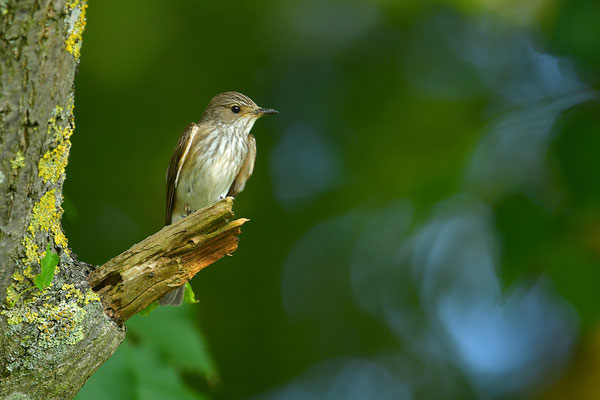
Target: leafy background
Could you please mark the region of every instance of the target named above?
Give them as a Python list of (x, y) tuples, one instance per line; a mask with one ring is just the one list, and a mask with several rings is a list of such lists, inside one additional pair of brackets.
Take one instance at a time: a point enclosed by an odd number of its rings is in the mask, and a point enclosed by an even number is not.
[(480, 399), (600, 399), (600, 290), (600, 184), (600, 108), (596, 91), (600, 69), (600, 6), (595, 0), (404, 0), (316, 0), (294, 1), (256, 0), (251, 2), (106, 0), (91, 1), (76, 89), (77, 124), (65, 188), (65, 229), (79, 258), (99, 265), (162, 227), (164, 207), (164, 174), (173, 148), (183, 127), (198, 119), (211, 96), (224, 90), (245, 92), (262, 106), (278, 108), (280, 115), (256, 123), (258, 154), (254, 176), (235, 204), (236, 215), (249, 218), (236, 253), (201, 272), (192, 281), (199, 304), (156, 309), (149, 317), (136, 316), (129, 322), (127, 340), (81, 391), (76, 399)]

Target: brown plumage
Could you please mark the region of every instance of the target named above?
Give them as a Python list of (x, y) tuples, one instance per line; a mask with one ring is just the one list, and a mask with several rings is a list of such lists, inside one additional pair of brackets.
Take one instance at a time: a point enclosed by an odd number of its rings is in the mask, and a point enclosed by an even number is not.
[[(248, 96), (235, 92), (225, 92), (214, 97), (209, 103), (199, 123), (192, 123), (187, 126), (181, 135), (173, 153), (167, 173), (167, 182), (165, 224), (170, 224), (186, 216), (188, 212), (194, 211), (218, 201), (226, 196), (235, 196), (243, 190), (253, 171), (256, 154), (256, 142), (254, 137), (249, 133), (257, 119), (264, 115), (277, 113), (277, 111), (258, 107)], [(183, 299), (184, 285), (168, 293), (160, 299), (160, 305), (180, 305)]]

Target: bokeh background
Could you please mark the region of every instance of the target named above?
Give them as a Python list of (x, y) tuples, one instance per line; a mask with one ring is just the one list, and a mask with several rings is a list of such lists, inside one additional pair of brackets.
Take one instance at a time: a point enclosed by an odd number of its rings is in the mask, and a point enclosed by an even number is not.
[(262, 400), (331, 399), (600, 399), (600, 106), (597, 93), (600, 68), (600, 4), (594, 0), (313, 0), (196, 1), (90, 0), (81, 62), (76, 81), (76, 127), (65, 189), (65, 229), (78, 258), (99, 265), (161, 228), (164, 215), (164, 179), (171, 152), (184, 126), (200, 117), (211, 96), (232, 89), (248, 94), (260, 105), (279, 109), (280, 115), (258, 121), (253, 131), (259, 145), (255, 174), (235, 204), (236, 215), (252, 219), (244, 228), (238, 252), (200, 272), (192, 282), (199, 304), (157, 309), (149, 316), (130, 319), (126, 341), (77, 396), (78, 400), (123, 399), (249, 399)]

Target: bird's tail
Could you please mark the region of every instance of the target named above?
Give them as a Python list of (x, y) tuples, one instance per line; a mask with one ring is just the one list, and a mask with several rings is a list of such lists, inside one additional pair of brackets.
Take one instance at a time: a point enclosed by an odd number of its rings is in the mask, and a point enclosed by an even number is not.
[(184, 296), (185, 290), (185, 284), (172, 290), (159, 299), (159, 305), (165, 305), (178, 306), (182, 304)]

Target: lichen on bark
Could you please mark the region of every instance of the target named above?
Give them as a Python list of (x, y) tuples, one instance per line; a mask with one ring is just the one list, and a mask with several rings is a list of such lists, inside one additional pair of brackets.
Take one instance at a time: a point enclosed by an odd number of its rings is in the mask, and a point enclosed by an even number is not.
[[(113, 353), (124, 337), (124, 331), (107, 317), (97, 295), (88, 287), (87, 276), (91, 267), (74, 259), (61, 227), (62, 207), (62, 189), (74, 125), (73, 106), (73, 82), (81, 47), (87, 4), (85, 0), (21, 0), (17, 2), (0, 0), (0, 182), (0, 362), (0, 398), (71, 399), (95, 370)], [(59, 264), (51, 285), (40, 291), (32, 281), (40, 271), (40, 261), (48, 244), (59, 257)]]

